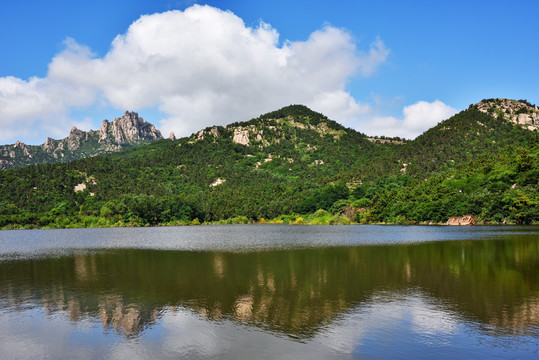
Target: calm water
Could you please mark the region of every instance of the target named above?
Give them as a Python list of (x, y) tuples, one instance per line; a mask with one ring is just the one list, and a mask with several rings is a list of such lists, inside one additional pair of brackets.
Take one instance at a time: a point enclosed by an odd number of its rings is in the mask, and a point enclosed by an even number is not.
[(0, 358), (99, 358), (122, 359), (198, 358), (239, 359), (337, 359), (356, 358), (381, 359), (500, 358), (539, 359), (539, 227), (470, 227), (338, 226), (223, 225), (215, 226), (147, 228), (0, 231)]

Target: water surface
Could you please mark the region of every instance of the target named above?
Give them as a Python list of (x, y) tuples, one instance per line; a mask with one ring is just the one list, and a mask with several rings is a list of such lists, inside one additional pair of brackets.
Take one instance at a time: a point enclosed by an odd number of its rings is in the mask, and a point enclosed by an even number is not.
[(7, 358), (230, 358), (326, 359), (331, 358), (537, 358), (539, 354), (539, 227), (521, 227), (320, 226), (243, 225), (190, 227), (0, 231), (0, 353)]

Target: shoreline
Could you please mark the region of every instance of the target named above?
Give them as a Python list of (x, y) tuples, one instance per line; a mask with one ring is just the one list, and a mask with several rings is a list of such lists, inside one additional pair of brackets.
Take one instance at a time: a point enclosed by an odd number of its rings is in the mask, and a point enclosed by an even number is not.
[(379, 226), (440, 226), (463, 227), (490, 226), (539, 226), (539, 222), (529, 224), (501, 223), (481, 221), (473, 225), (450, 225), (440, 222), (407, 222), (403, 223), (391, 222), (374, 222), (362, 223), (354, 222), (345, 217), (339, 216), (337, 222), (335, 219), (323, 221), (315, 218), (310, 220), (300, 217), (295, 221), (285, 221), (277, 219), (267, 220), (263, 219), (256, 221), (234, 218), (216, 221), (207, 221), (201, 222), (196, 219), (186, 222), (181, 221), (156, 224), (146, 224), (130, 222), (126, 223), (120, 221), (115, 223), (104, 223), (98, 224), (92, 223), (87, 226), (85, 224), (77, 223), (65, 224), (65, 226), (39, 226), (35, 224), (25, 225), (12, 225), (1, 227), (0, 231), (5, 230), (41, 230), (64, 229), (104, 228), (112, 228), (116, 227), (121, 228), (167, 227), (180, 226), (203, 226), (226, 225), (260, 225), (265, 224), (274, 225), (286, 225), (295, 226), (299, 225), (318, 226), (378, 225)]

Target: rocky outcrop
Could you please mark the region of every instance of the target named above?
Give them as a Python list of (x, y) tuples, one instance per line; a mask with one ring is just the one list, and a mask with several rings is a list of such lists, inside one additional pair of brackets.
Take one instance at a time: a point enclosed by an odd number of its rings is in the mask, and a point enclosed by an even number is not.
[(99, 131), (99, 143), (115, 143), (120, 145), (137, 143), (141, 141), (153, 141), (163, 138), (159, 130), (156, 129), (154, 125), (144, 121), (136, 112), (130, 112), (126, 111), (122, 117), (114, 119), (111, 124), (108, 120), (104, 120)]
[(221, 178), (217, 178), (219, 179), (216, 179), (213, 183), (208, 186), (213, 187), (214, 187), (222, 184), (227, 181), (225, 180), (227, 179)]
[(234, 129), (233, 142), (239, 144), (249, 146), (250, 141), (249, 138), (249, 129), (241, 127), (237, 127), (239, 128)]
[(475, 219), (470, 215), (464, 215), (466, 216), (458, 217), (450, 217), (444, 225), (459, 226), (466, 226), (475, 225)]
[[(203, 140), (207, 137), (209, 136), (213, 137), (213, 142), (217, 142), (216, 141), (220, 136), (219, 128), (215, 125), (214, 127), (201, 130), (195, 135), (192, 136), (193, 140), (190, 141), (190, 143), (194, 143)], [(171, 137), (173, 134), (175, 133), (171, 133)]]
[(41, 145), (42, 149), (47, 152), (49, 153), (54, 151), (57, 147), (57, 141), (51, 138), (52, 137), (47, 137), (47, 138), (44, 144)]
[(86, 140), (87, 142), (88, 138), (88, 134), (85, 132), (75, 127), (73, 127), (70, 132), (70, 133), (67, 138), (65, 138), (63, 143), (67, 143), (67, 149), (71, 150), (75, 150), (80, 148), (81, 144), (81, 141)]
[(109, 133), (110, 123), (107, 119), (103, 120), (103, 121), (99, 131), (99, 142), (102, 142), (106, 140), (108, 136)]
[(70, 161), (86, 157), (119, 150), (125, 147), (150, 142), (163, 138), (160, 132), (150, 123), (146, 122), (135, 112), (126, 111), (122, 117), (116, 118), (111, 122), (103, 120), (100, 130), (83, 131), (73, 126), (67, 138), (56, 140), (48, 137), (42, 145), (37, 146), (27, 145), (19, 141), (12, 145), (0, 146), (0, 170), (42, 163), (50, 163), (60, 161)]
[(84, 183), (79, 183), (81, 184), (77, 184), (74, 188), (74, 192), (79, 192), (84, 191), (87, 187), (88, 186)]
[(489, 114), (496, 118), (500, 118), (526, 129), (533, 131), (537, 130), (539, 127), (539, 108), (536, 106), (531, 104), (525, 100), (495, 99), (486, 99), (474, 105), (479, 111)]

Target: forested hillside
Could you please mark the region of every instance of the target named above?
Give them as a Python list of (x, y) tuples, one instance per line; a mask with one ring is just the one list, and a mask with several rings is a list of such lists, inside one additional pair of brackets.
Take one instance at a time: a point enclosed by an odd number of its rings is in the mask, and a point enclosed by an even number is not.
[(538, 223), (539, 134), (482, 111), (473, 106), (434, 127), (413, 141), (384, 143), (370, 141), (367, 137), (301, 105), (293, 105), (246, 122), (232, 124), (226, 127), (210, 127), (181, 140), (161, 140), (114, 153), (71, 162), (30, 166), (20, 169), (0, 171), (0, 226), (4, 228), (91, 226), (131, 226), (166, 224), (189, 224), (205, 222), (229, 222), (272, 221), (290, 223), (348, 223), (352, 221), (363, 223), (412, 223), (445, 222), (449, 216), (473, 215), (479, 222)]

